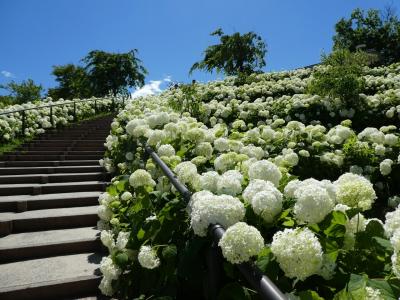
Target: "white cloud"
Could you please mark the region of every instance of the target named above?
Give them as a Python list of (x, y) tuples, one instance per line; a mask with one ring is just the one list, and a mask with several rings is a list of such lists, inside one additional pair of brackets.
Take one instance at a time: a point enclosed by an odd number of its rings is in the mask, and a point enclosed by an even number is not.
[(146, 84), (142, 87), (139, 89), (137, 89), (131, 94), (132, 98), (135, 98), (143, 96), (154, 95), (159, 93), (162, 92), (162, 86), (163, 84), (171, 82), (171, 76), (166, 76), (164, 79), (160, 80), (153, 80)]
[(13, 78), (15, 77), (14, 74), (8, 71), (3, 70), (2, 72), (1, 70), (1, 74), (5, 77), (9, 78)]

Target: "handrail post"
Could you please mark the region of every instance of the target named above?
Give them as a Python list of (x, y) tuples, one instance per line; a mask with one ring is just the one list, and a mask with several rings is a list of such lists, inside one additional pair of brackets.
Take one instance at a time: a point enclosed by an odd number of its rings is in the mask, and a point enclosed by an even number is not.
[(97, 114), (97, 101), (95, 98), (94, 102), (94, 106), (95, 114)]
[(222, 254), (220, 249), (218, 245), (218, 240), (213, 237), (211, 231), (216, 229), (213, 227), (224, 229), (219, 225), (212, 225), (209, 230), (210, 232), (210, 235), (213, 239), (213, 241), (208, 249), (207, 248), (206, 257), (207, 269), (208, 271), (206, 275), (207, 277), (206, 284), (207, 282), (206, 289), (206, 296), (208, 300), (213, 300), (217, 299), (219, 290), (220, 290), (222, 278), (224, 273), (223, 268), (223, 263)]
[(54, 123), (53, 120), (54, 122), (53, 117), (53, 106), (50, 106), (50, 122), (53, 129), (54, 127)]
[(77, 121), (76, 110), (76, 103), (74, 100), (73, 105), (73, 113), (74, 121), (76, 122)]
[(22, 111), (22, 117), (21, 115), (22, 119), (21, 132), (21, 134), (23, 137), (25, 134), (26, 121), (26, 117), (25, 110)]

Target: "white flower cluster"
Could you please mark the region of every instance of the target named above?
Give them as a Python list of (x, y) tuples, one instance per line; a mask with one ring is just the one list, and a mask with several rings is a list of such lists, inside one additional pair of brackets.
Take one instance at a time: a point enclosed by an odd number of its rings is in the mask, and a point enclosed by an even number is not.
[(237, 198), (227, 195), (215, 195), (209, 192), (198, 193), (189, 205), (190, 207), (190, 224), (193, 229), (195, 234), (201, 236), (206, 236), (208, 228), (210, 224), (219, 224), (226, 228), (242, 220), (245, 214), (245, 209), (243, 203)]
[(304, 280), (311, 275), (319, 273), (323, 262), (323, 254), (321, 245), (314, 233), (307, 228), (297, 228), (295, 229), (287, 229), (278, 232), (273, 236), (273, 240), (271, 245), (271, 249), (285, 275), (290, 278), (295, 278), (300, 280)]
[(282, 176), (282, 175), (278, 167), (273, 163), (266, 160), (261, 160), (253, 163), (249, 166), (249, 169), (248, 174), (250, 179), (260, 179), (271, 182), (277, 187), (279, 186), (279, 182)]
[(154, 180), (152, 179), (151, 175), (147, 171), (142, 169), (139, 169), (135, 171), (135, 172), (131, 174), (129, 178), (129, 182), (132, 187), (137, 188), (143, 186), (155, 186), (156, 184)]
[(252, 207), (254, 212), (262, 217), (265, 221), (269, 223), (273, 222), (275, 216), (281, 212), (283, 204), (283, 198), (281, 192), (269, 181), (258, 179), (253, 179), (243, 192), (243, 196), (244, 200), (250, 203)]
[(186, 161), (186, 162), (179, 163), (175, 168), (174, 171), (177, 175), (177, 176), (181, 183), (185, 184), (188, 183), (193, 183), (195, 179), (197, 179), (198, 176), (197, 169), (196, 165), (191, 162)]
[(140, 251), (139, 249), (138, 260), (139, 262), (142, 267), (148, 269), (152, 269), (157, 268), (160, 264), (160, 260), (157, 256), (157, 254), (155, 250), (150, 246), (141, 246)]
[(100, 264), (100, 271), (102, 272), (103, 276), (103, 277), (99, 286), (100, 289), (103, 294), (108, 296), (112, 296), (113, 292), (112, 283), (113, 280), (117, 280), (120, 275), (122, 271), (119, 267), (115, 265), (111, 257), (103, 257), (103, 258)]
[(289, 182), (284, 191), (286, 196), (294, 198), (296, 202), (294, 206), (294, 212), (297, 220), (301, 223), (319, 223), (332, 211), (335, 205), (336, 196), (335, 193), (335, 189), (332, 183), (328, 180), (318, 181), (313, 178), (302, 181), (296, 180)]
[(363, 210), (363, 211), (371, 209), (372, 205), (376, 198), (376, 194), (374, 190), (373, 185), (366, 178), (359, 175), (354, 174), (350, 173), (345, 173), (338, 178), (334, 183), (336, 190), (336, 198), (338, 203), (344, 204), (350, 207), (355, 208), (359, 208)]
[(256, 256), (264, 247), (264, 240), (259, 231), (255, 227), (247, 225), (245, 222), (238, 222), (227, 229), (218, 244), (221, 247), (223, 256), (230, 262), (233, 264), (237, 264), (248, 261), (252, 256)]

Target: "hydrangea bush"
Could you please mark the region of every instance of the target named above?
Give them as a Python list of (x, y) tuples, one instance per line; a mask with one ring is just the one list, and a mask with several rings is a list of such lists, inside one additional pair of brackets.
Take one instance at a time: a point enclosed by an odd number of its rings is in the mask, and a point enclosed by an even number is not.
[[(7, 113), (0, 116), (0, 143), (6, 143), (19, 136), (32, 137), (37, 134), (43, 133), (47, 128), (62, 126), (74, 121), (74, 105), (72, 101), (61, 99), (54, 102), (50, 97), (41, 102), (32, 103), (30, 102), (19, 105), (8, 106), (0, 110), (0, 113)], [(110, 112), (113, 104), (112, 98), (98, 98), (96, 101), (96, 110), (94, 99), (85, 99), (89, 101), (76, 102), (76, 118), (79, 120), (90, 117), (102, 112)], [(21, 110), (29, 109), (25, 111), (25, 127), (23, 135), (22, 130), (23, 123)], [(52, 108), (53, 119), (50, 118), (50, 108), (41, 106), (52, 105), (56, 105), (63, 104)]]
[[(102, 262), (103, 280), (100, 286), (102, 293), (124, 299), (156, 297), (204, 299), (204, 283), (209, 276), (205, 257), (211, 242), (207, 237), (208, 225), (219, 223), (227, 230), (218, 245), (224, 258), (221, 299), (232, 299), (234, 294), (245, 299), (257, 299), (256, 295), (234, 266), (245, 261), (252, 261), (291, 299), (397, 299), (400, 295), (400, 206), (400, 165), (400, 131), (400, 64), (364, 70), (365, 88), (359, 102), (353, 104), (304, 93), (315, 69), (250, 75), (241, 85), (232, 77), (206, 84), (195, 84), (196, 94), (202, 101), (202, 115), (191, 115), (187, 112), (174, 110), (170, 101), (186, 102), (184, 94), (176, 87), (157, 95), (131, 101), (113, 122), (111, 132), (106, 142), (107, 152), (102, 164), (115, 175), (109, 188), (100, 198), (99, 217), (103, 243), (109, 250), (109, 257)], [(193, 194), (188, 204), (146, 153), (145, 146), (150, 145)]]

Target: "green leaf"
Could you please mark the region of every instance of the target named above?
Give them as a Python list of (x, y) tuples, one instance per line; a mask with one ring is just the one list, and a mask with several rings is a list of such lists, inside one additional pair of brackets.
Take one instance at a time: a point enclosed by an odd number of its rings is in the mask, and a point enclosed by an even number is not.
[(306, 290), (308, 291), (303, 291), (298, 294), (300, 298), (300, 300), (324, 300), (324, 298), (320, 297), (317, 292), (310, 290)]
[(138, 240), (142, 240), (144, 237), (146, 232), (141, 228), (138, 232), (137, 235)]
[(171, 244), (167, 246), (162, 250), (162, 256), (167, 260), (169, 260), (175, 258), (177, 255), (177, 247), (173, 244)]
[(121, 253), (117, 255), (116, 254), (115, 260), (117, 265), (121, 267), (123, 267), (127, 265), (129, 261), (128, 255), (125, 253)]
[(217, 299), (220, 300), (238, 300), (251, 299), (249, 294), (247, 290), (238, 283), (234, 282), (236, 283), (230, 283), (226, 285), (221, 289)]
[(366, 291), (365, 289), (367, 285), (367, 276), (363, 276), (355, 274), (351, 274), (349, 284), (348, 282), (347, 288), (349, 293), (353, 298), (354, 299), (364, 299), (366, 295)]

